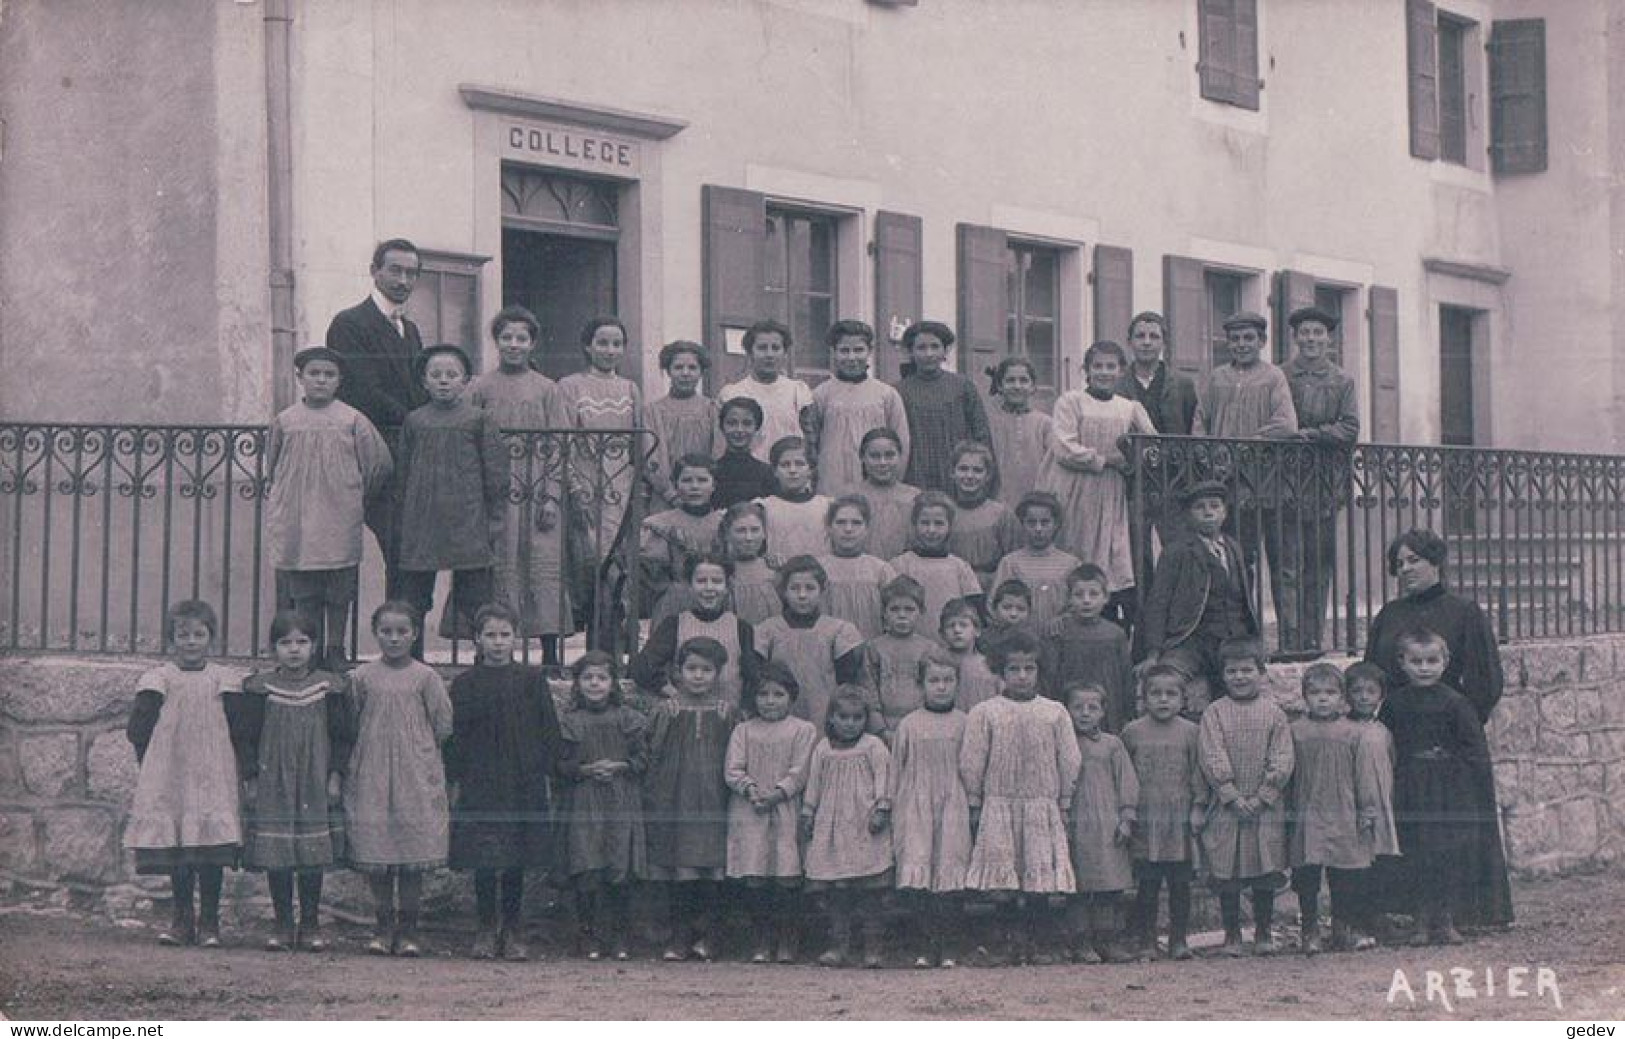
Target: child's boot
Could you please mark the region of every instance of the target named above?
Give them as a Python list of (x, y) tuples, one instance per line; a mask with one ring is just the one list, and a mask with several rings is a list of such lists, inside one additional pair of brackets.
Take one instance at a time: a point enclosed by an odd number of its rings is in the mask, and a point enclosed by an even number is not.
[(1448, 908), (1439, 910), (1430, 917), (1428, 928), (1428, 936), (1430, 944), (1441, 945), (1461, 945), (1464, 941), (1462, 936), (1453, 925), (1453, 916)]
[(1238, 957), (1244, 954), (1240, 918), (1240, 892), (1221, 892), (1220, 896), (1221, 914), (1224, 931), (1224, 938), (1220, 953), (1229, 957)]
[(1142, 881), (1136, 893), (1127, 933), (1130, 946), (1136, 958), (1144, 960), (1156, 959), (1157, 953), (1157, 925), (1156, 918), (1158, 890)]
[(754, 891), (751, 909), (752, 950), (749, 962), (756, 964), (767, 964), (772, 962), (773, 954), (773, 941), (776, 921), (775, 900), (769, 890)]
[(199, 870), (198, 946), (205, 948), (217, 948), (221, 945), (219, 933), (219, 912), (223, 881), (223, 869), (219, 867), (207, 867)]
[(877, 905), (864, 915), (862, 922), (863, 966), (867, 969), (877, 969), (882, 967), (884, 963), (883, 953), (884, 943), (884, 921)]
[(1171, 960), (1189, 960), (1194, 956), (1187, 942), (1190, 912), (1190, 885), (1186, 884), (1170, 884), (1168, 901), (1169, 905), (1169, 931), (1168, 954)]
[(313, 952), (325, 952), (329, 945), (322, 934), (319, 921), (319, 907), (324, 875), (318, 870), (302, 871), (296, 875), (299, 898), (300, 916), (296, 938), (296, 947)]
[(528, 945), (525, 941), (523, 924), (520, 915), (505, 913), (498, 937), (498, 946), (504, 959), (513, 962), (524, 962), (529, 960)]
[(1275, 895), (1273, 891), (1263, 890), (1254, 890), (1252, 899), (1255, 925), (1254, 955), (1266, 956), (1274, 954), (1277, 950), (1272, 928), (1273, 908)]
[(398, 926), (394, 946), (395, 955), (414, 959), (422, 954), (422, 945), (418, 932), (422, 879), (420, 874), (403, 874), (399, 879), (399, 907), (397, 919)]
[(1101, 907), (1101, 920), (1103, 927), (1102, 940), (1099, 948), (1100, 956), (1104, 962), (1114, 964), (1132, 962), (1136, 957), (1128, 951), (1121, 939), (1125, 928), (1125, 907), (1121, 901), (1114, 901)]
[(1318, 895), (1300, 891), (1298, 895), (1301, 928), (1300, 949), (1306, 955), (1314, 955), (1323, 951), (1318, 912)]
[(273, 909), (274, 927), (272, 935), (266, 939), (264, 946), (267, 951), (292, 951), (296, 944), (293, 917), (293, 879), (290, 871), (274, 870), (267, 873)]
[(851, 920), (849, 915), (844, 909), (832, 911), (830, 921), (830, 947), (818, 957), (818, 964), (827, 967), (844, 967), (851, 957)]
[(183, 891), (180, 884), (176, 884), (176, 890), (173, 898), (172, 917), (169, 927), (158, 935), (158, 940), (161, 944), (175, 946), (189, 945), (196, 942), (195, 912), (191, 885), (186, 885)]

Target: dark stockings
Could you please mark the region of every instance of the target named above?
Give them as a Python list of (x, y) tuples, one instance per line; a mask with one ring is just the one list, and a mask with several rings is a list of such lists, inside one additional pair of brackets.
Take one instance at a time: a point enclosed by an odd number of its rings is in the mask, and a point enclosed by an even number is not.
[(524, 881), (523, 867), (511, 867), (500, 871), (493, 869), (476, 869), (474, 877), (477, 913), (481, 927), (489, 929), (498, 926), (499, 898), (500, 890), (500, 925), (505, 929), (516, 927), (521, 918)]

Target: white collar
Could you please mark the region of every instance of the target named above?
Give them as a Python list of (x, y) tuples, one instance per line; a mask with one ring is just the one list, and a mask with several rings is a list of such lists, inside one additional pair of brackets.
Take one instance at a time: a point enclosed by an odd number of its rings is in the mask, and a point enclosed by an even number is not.
[(405, 305), (397, 306), (374, 287), (370, 293), (370, 297), (375, 307), (382, 313), (384, 317), (393, 322), (398, 315), (404, 322), (405, 316)]

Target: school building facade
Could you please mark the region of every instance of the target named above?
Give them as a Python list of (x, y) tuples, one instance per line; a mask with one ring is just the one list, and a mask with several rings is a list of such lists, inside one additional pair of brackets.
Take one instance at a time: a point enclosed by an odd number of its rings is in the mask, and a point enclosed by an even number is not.
[[(960, 333), (960, 371), (1017, 351), (1033, 357), (1051, 393), (1080, 385), (1081, 353), (1094, 338), (1123, 338), (1133, 311), (1163, 310), (1173, 322), (1172, 363), (1196, 374), (1224, 356), (1218, 320), (1242, 307), (1271, 314), (1279, 352), (1288, 310), (1312, 301), (1343, 315), (1338, 350), (1359, 384), (1365, 439), (1612, 452), (1625, 442), (1625, 186), (1611, 171), (1625, 167), (1625, 4), (1617, 0), (768, 0), (340, 0), (171, 0), (165, 3), (13, 0), (0, 23), (0, 421), (263, 422), (293, 398), (290, 357), (365, 293), (371, 245), (401, 235), (425, 249), (426, 272), (410, 305), (427, 341), (457, 341), (495, 362), (483, 324), (505, 302), (527, 303), (542, 319), (541, 367), (555, 377), (580, 366), (575, 330), (593, 312), (620, 313), (632, 331), (627, 373), (659, 396), (658, 345), (673, 338), (702, 339), (727, 380), (742, 366), (739, 335), (753, 319), (775, 315), (795, 329), (798, 367), (816, 379), (827, 366), (820, 333), (837, 316), (863, 317), (889, 338), (914, 318), (946, 319)], [(885, 345), (879, 368), (894, 376), (898, 350)]]

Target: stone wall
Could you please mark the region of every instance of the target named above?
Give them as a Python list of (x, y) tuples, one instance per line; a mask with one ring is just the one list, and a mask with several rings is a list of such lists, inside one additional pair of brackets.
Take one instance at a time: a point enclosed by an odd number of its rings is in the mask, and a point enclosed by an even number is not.
[[(0, 665), (0, 877), (25, 884), (66, 889), (89, 899), (130, 896), (133, 864), (119, 843), (137, 768), (123, 729), (137, 680), (151, 660), (11, 657)], [(1510, 863), (1519, 872), (1544, 874), (1592, 869), (1621, 862), (1625, 848), (1625, 635), (1503, 647), (1508, 689), (1489, 726)], [(1271, 694), (1289, 711), (1302, 708), (1297, 686), (1303, 665), (1274, 665), (1266, 674)], [(261, 883), (239, 876), (231, 887), (263, 894)], [(444, 898), (465, 898), (460, 885), (436, 885)]]

